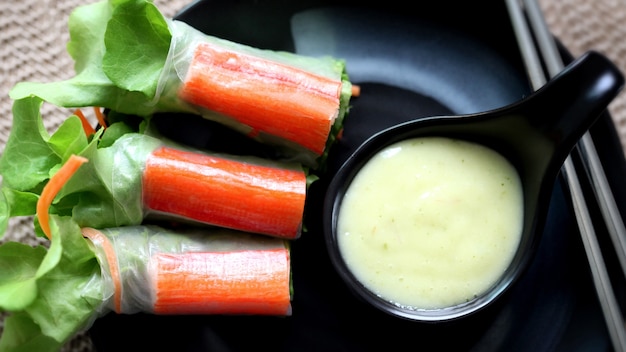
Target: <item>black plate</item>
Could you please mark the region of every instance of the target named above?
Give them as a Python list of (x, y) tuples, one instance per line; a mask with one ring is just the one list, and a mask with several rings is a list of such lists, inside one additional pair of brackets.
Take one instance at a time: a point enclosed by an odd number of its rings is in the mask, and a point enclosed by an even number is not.
[[(441, 350), (504, 351), (603, 351), (611, 348), (564, 182), (557, 180), (550, 206), (549, 218), (535, 259), (519, 282), (498, 302), (471, 319), (442, 324), (414, 323), (394, 318), (371, 308), (350, 293), (331, 267), (321, 230), (321, 202), (328, 180), (351, 151), (372, 134), (395, 123), (425, 116), (470, 113), (498, 108), (523, 98), (530, 90), (505, 7), (502, 1), (483, 1), (479, 7), (473, 2), (441, 2), (425, 5), (407, 4), (405, 9), (389, 0), (377, 5), (353, 7), (347, 3), (315, 1), (292, 2), (274, 1), (214, 1), (204, 0), (183, 9), (176, 17), (209, 34), (261, 48), (292, 51), (311, 56), (332, 55), (346, 60), (351, 80), (361, 86), (361, 96), (353, 100), (353, 107), (346, 119), (344, 137), (331, 151), (329, 173), (310, 188), (305, 219), (309, 231), (293, 243), (292, 250), (294, 288), (293, 315), (289, 317), (197, 316), (108, 315), (97, 320), (89, 332), (98, 351), (144, 350), (207, 351), (340, 351), (397, 350), (413, 347), (417, 349), (434, 346)], [(610, 116), (605, 114), (591, 131), (595, 139), (602, 140), (598, 147), (612, 184), (619, 184), (626, 173), (621, 147)], [(623, 281), (616, 285), (620, 302), (624, 301)], [(626, 204), (623, 190), (615, 193), (619, 204)], [(192, 144), (204, 145), (207, 139), (197, 135)], [(609, 253), (607, 261), (614, 269), (618, 266)], [(573, 59), (563, 50), (566, 61)]]

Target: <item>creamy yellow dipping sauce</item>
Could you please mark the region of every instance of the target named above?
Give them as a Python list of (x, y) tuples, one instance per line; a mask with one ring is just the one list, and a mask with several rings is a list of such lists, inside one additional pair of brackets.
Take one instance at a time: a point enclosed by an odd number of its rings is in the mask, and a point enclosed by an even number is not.
[(338, 222), (338, 243), (342, 257), (360, 282), (376, 294), (397, 305), (415, 309), (433, 309), (452, 306), (472, 299), (487, 290), (507, 268), (519, 244), (523, 223), (523, 198), (521, 182), (515, 168), (497, 152), (476, 143), (440, 137), (425, 137), (406, 140), (387, 147), (366, 163), (349, 186), (340, 208)]

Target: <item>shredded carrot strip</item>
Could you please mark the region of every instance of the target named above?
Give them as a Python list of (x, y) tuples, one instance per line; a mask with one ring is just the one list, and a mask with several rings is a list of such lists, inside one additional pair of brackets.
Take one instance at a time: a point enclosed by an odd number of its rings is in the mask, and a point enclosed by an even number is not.
[(122, 293), (121, 276), (118, 265), (116, 253), (112, 243), (102, 232), (92, 228), (86, 227), (82, 229), (82, 235), (92, 241), (95, 245), (99, 245), (104, 251), (105, 255), (112, 279), (114, 287), (114, 311), (119, 314), (121, 313), (121, 301)]
[(102, 128), (107, 128), (107, 124), (106, 119), (104, 115), (99, 107), (93, 107), (96, 117), (98, 122)]
[(86, 136), (88, 137), (92, 135), (96, 132), (89, 122), (86, 117), (80, 109), (76, 109), (74, 112), (74, 116), (75, 114), (81, 120), (82, 126)]
[(36, 206), (36, 215), (42, 229), (47, 238), (51, 239), (51, 233), (49, 221), (49, 209), (53, 201), (57, 194), (83, 163), (87, 162), (89, 160), (81, 156), (71, 155), (69, 158), (61, 167), (50, 179), (43, 189)]
[(342, 82), (279, 63), (228, 50), (211, 43), (201, 43), (196, 49), (179, 94), (182, 99), (195, 105), (226, 115), (243, 124), (270, 135), (279, 137), (305, 147), (318, 155), (323, 153), (327, 139), (339, 109)]
[(351, 89), (351, 93), (353, 97), (357, 97), (360, 96), (360, 90), (361, 92), (360, 86), (356, 85), (352, 85)]
[(167, 147), (160, 147), (149, 156), (144, 169), (142, 182), (143, 202), (147, 209), (227, 228), (291, 239), (296, 238), (300, 232), (304, 210), (306, 193), (306, 176), (304, 171), (268, 166), (262, 166), (216, 156), (179, 150)]
[(191, 252), (178, 254), (160, 253), (152, 257), (154, 265), (151, 265), (155, 294), (154, 312), (158, 314), (245, 314), (268, 315), (287, 315), (291, 314), (290, 295), (290, 275), (289, 252), (286, 248), (262, 250), (250, 250), (230, 252)]
[(337, 140), (341, 140), (343, 138), (343, 134), (344, 130), (343, 127), (337, 134), (336, 138)]

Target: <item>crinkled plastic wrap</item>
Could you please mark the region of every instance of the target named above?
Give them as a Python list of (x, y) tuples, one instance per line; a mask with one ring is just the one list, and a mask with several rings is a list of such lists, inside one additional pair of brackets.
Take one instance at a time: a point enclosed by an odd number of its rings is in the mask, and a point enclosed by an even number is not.
[(144, 313), (159, 314), (214, 314), (237, 315), (267, 315), (286, 316), (291, 315), (291, 300), (292, 290), (288, 241), (225, 229), (213, 228), (175, 231), (154, 225), (143, 225), (96, 230), (89, 228), (83, 229), (83, 234), (92, 241), (102, 269), (102, 281), (105, 288), (103, 314), (112, 311), (122, 314)]
[[(326, 146), (333, 141), (341, 128), (343, 118), (347, 111), (352, 92), (345, 68), (345, 62), (331, 57), (310, 57), (282, 51), (274, 51), (255, 48), (206, 35), (183, 22), (169, 21), (172, 38), (167, 59), (159, 81), (155, 98), (162, 107), (175, 106), (180, 110), (181, 103), (191, 111), (213, 121), (218, 122), (253, 138), (260, 142), (276, 146), (284, 152), (284, 156), (316, 167), (320, 156), (325, 153)], [(247, 94), (235, 93), (237, 104), (222, 101), (219, 96), (212, 96), (210, 92), (195, 92), (195, 98), (184, 92), (189, 79), (190, 68), (201, 46), (214, 48), (218, 51), (226, 50), (236, 72), (242, 61), (234, 55), (258, 59), (252, 60), (254, 67), (245, 67), (240, 77), (232, 77), (228, 80), (210, 79), (206, 80), (227, 90), (254, 87), (254, 82), (261, 82), (264, 88), (251, 91)], [(312, 96), (325, 94), (322, 89), (333, 91), (337, 100), (328, 119), (329, 124), (325, 126), (314, 125), (309, 112), (322, 109), (320, 103), (307, 98), (301, 99), (306, 93), (307, 77), (323, 77), (326, 81), (323, 88), (315, 87)], [(275, 93), (268, 93), (285, 78), (277, 77), (281, 68), (287, 70), (289, 79), (297, 91), (291, 91), (292, 87), (277, 89)], [(274, 98), (280, 97), (280, 104), (272, 105), (272, 94)], [(307, 144), (309, 139), (318, 141), (313, 144)], [(266, 97), (260, 105), (259, 97)], [(312, 134), (303, 139), (302, 134)], [(293, 67), (298, 71), (288, 71)], [(272, 68), (275, 64), (280, 66)]]

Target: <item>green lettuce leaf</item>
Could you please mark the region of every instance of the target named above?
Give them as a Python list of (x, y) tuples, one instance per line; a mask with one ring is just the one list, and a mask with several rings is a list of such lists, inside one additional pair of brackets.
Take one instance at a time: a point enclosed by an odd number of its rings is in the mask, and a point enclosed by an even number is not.
[[(40, 111), (42, 100), (34, 95), (15, 101), (13, 126), (6, 148), (0, 159), (0, 173), (3, 178), (0, 201), (0, 235), (5, 233), (9, 217), (36, 215), (36, 205), (44, 186), (60, 166), (73, 154), (85, 157), (90, 161), (82, 166), (57, 196), (50, 210), (51, 214), (70, 215), (81, 226), (104, 227), (140, 224), (144, 217), (141, 195), (141, 176), (146, 157), (162, 142), (156, 138), (144, 134), (136, 133), (122, 123), (115, 124), (109, 129), (100, 129), (89, 142), (85, 135), (80, 120), (75, 116), (68, 117), (51, 136), (44, 128)], [(100, 141), (106, 142), (101, 147)]]
[(105, 289), (96, 255), (89, 243), (83, 236), (77, 224), (68, 217), (51, 216), (52, 237), (49, 249), (40, 246), (34, 247), (14, 242), (8, 242), (0, 246), (0, 308), (11, 313), (5, 321), (5, 327), (0, 340), (0, 351), (55, 351), (79, 331), (90, 326), (96, 318), (102, 314), (105, 303)]
[(166, 20), (156, 7), (148, 1), (116, 1), (112, 15), (107, 25), (104, 40), (106, 49), (102, 61), (102, 70), (118, 87), (130, 91), (137, 91), (150, 98), (155, 96), (158, 81), (166, 61), (172, 37)]
[[(76, 75), (68, 80), (48, 83), (30, 82), (20, 82), (9, 92), (12, 99), (18, 100), (33, 94), (46, 101), (62, 107), (82, 107), (97, 106), (145, 116), (149, 115), (158, 107), (152, 104), (158, 79), (167, 57), (170, 36), (167, 30), (167, 22), (152, 2), (145, 0), (120, 0), (118, 1), (102, 1), (78, 7), (71, 13), (69, 20), (70, 41), (67, 47), (69, 53), (74, 60)], [(126, 58), (122, 61), (116, 62), (120, 57)], [(109, 51), (107, 44), (113, 46)], [(119, 80), (115, 83), (110, 79)], [(134, 31), (136, 25), (138, 30)]]
[(47, 252), (43, 246), (33, 247), (21, 243), (13, 242), (8, 242), (0, 247), (0, 307), (8, 311), (22, 310), (33, 302), (37, 295), (37, 271)]
[(61, 342), (65, 341), (79, 330), (92, 323), (102, 309), (105, 287), (100, 278), (101, 270), (94, 251), (89, 241), (83, 238), (80, 228), (71, 218), (52, 216), (51, 220), (52, 238), (50, 248), (39, 270), (44, 273), (39, 276), (37, 283), (39, 288), (38, 297), (25, 311), (36, 321), (41, 328), (43, 333)]
[(11, 211), (8, 199), (7, 198), (3, 189), (0, 189), (0, 234), (5, 233), (8, 227), (9, 219), (11, 216), (10, 211)]
[(80, 154), (87, 146), (88, 142), (87, 137), (83, 131), (82, 124), (78, 117), (72, 116), (62, 123), (54, 134), (50, 138), (48, 141), (49, 146), (54, 153), (59, 156), (62, 161), (66, 161), (72, 154)]
[(12, 110), (13, 114), (13, 125), (0, 162), (0, 172), (3, 177), (3, 184), (20, 191), (26, 191), (31, 190), (50, 177), (49, 173), (52, 168), (62, 162), (61, 157), (55, 153), (48, 143), (50, 137), (44, 126), (40, 111), (43, 101), (34, 97), (27, 97), (14, 102)]
[(13, 352), (54, 352), (59, 351), (63, 344), (48, 336), (42, 334), (41, 329), (26, 312), (18, 312), (6, 317), (4, 329), (0, 341), (0, 351)]
[(71, 117), (61, 125), (55, 133), (51, 135), (45, 129), (40, 111), (43, 101), (35, 96), (29, 96), (14, 102), (13, 107), (13, 125), (4, 151), (0, 159), (0, 172), (2, 179), (0, 206), (0, 237), (5, 233), (9, 218), (19, 216), (30, 216), (35, 214), (37, 201), (44, 185), (50, 177), (71, 154), (78, 154), (87, 147), (88, 143), (80, 121), (76, 116)]

